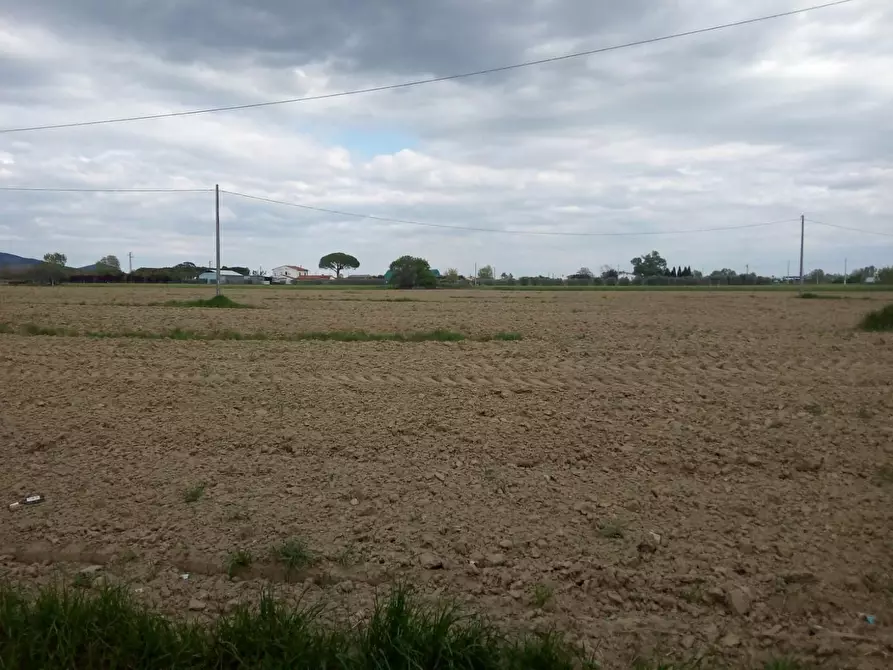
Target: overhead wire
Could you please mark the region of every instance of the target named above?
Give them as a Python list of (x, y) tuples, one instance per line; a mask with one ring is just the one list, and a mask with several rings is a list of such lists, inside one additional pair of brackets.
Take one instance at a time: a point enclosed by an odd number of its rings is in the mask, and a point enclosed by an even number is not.
[(20, 187), (0, 186), (0, 191), (15, 192), (49, 192), (72, 193), (198, 193), (211, 192), (215, 189), (205, 188), (191, 188), (187, 189), (173, 188), (77, 188), (55, 187)]
[(893, 237), (893, 233), (883, 232), (865, 229), (842, 225), (828, 223), (819, 221), (807, 217), (806, 221), (822, 226), (838, 229), (882, 236)]
[(514, 229), (500, 229), (444, 224), (366, 214), (302, 204), (228, 190), (220, 189), (220, 194), (226, 194), (246, 199), (340, 216), (424, 227), (487, 233), (548, 236), (589, 237), (615, 237), (638, 236), (677, 235), (737, 230), (771, 226), (787, 223), (798, 222), (800, 218), (794, 218), (768, 222), (731, 226), (669, 231), (602, 232), (535, 231)]
[(259, 108), (330, 99), (400, 89), (509, 71), (568, 60), (718, 31), (782, 18), (851, 3), (856, 0), (836, 0), (826, 3), (748, 19), (614, 45), (506, 65), (453, 74), (413, 80), (403, 82), (323, 94), (261, 102), (222, 106), (180, 111), (83, 121), (0, 129), (0, 134), (16, 133), (113, 124), (198, 115)]

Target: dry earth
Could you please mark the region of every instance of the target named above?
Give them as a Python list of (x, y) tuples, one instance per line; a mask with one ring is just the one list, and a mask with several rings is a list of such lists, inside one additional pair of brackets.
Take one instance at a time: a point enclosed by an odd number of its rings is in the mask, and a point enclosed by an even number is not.
[[(736, 667), (751, 667), (767, 657), (789, 654), (828, 668), (890, 668), (893, 660), (893, 336), (853, 331), (860, 314), (891, 297), (852, 295), (836, 300), (798, 300), (788, 293), (415, 292), (230, 289), (228, 295), (262, 310), (211, 310), (145, 306), (150, 302), (207, 295), (207, 289), (2, 287), (0, 291), (0, 322), (107, 331), (189, 329), (279, 333), (349, 329), (389, 332), (447, 328), (473, 335), (520, 331), (523, 342), (393, 343), (184, 341), (0, 335), (0, 490), (10, 501), (36, 491), (49, 497), (46, 503), (7, 514), (0, 525), (0, 576), (40, 584), (84, 570), (129, 584), (137, 595), (164, 611), (205, 619), (256, 596), (269, 580), (283, 596), (331, 603), (331, 617), (363, 617), (378, 590), (407, 579), (431, 596), (454, 595), (511, 626), (564, 629), (609, 667), (621, 667), (637, 655), (714, 656)], [(301, 537), (322, 560), (290, 581), (266, 558), (273, 544)], [(226, 557), (238, 548), (251, 550), (256, 563), (233, 581), (224, 573)], [(187, 503), (183, 492), (203, 482), (201, 499)]]

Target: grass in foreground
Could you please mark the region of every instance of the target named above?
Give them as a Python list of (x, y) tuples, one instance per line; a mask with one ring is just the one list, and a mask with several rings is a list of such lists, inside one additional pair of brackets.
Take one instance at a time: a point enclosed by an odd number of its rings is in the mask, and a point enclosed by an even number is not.
[(112, 668), (328, 668), (337, 669), (390, 668), (567, 669), (591, 666), (557, 633), (511, 639), (478, 617), (468, 616), (451, 605), (423, 606), (406, 588), (399, 588), (377, 603), (369, 621), (360, 627), (338, 628), (322, 623), (318, 609), (290, 608), (265, 594), (257, 608), (240, 608), (207, 627), (164, 618), (135, 603), (123, 589), (105, 588), (92, 595), (54, 589), (44, 590), (33, 600), (8, 587), (0, 593), (0, 662), (5, 667)]
[(873, 332), (893, 331), (893, 303), (880, 309), (869, 312), (864, 316), (859, 325), (862, 330)]
[(160, 339), (187, 340), (286, 341), (311, 341), (364, 342), (386, 341), (408, 343), (435, 341), (443, 342), (478, 341), (517, 341), (523, 339), (519, 333), (508, 333), (502, 332), (491, 335), (467, 336), (461, 333), (444, 329), (403, 333), (378, 333), (363, 331), (334, 331), (304, 332), (288, 334), (269, 334), (261, 332), (245, 333), (228, 330), (201, 332), (178, 328), (158, 332), (146, 331), (88, 331), (82, 333), (72, 329), (44, 327), (29, 323), (17, 327), (7, 323), (0, 323), (0, 333), (34, 336), (42, 335), (48, 336), (111, 338)]
[[(452, 604), (424, 605), (407, 587), (398, 587), (376, 603), (368, 621), (354, 626), (328, 624), (320, 618), (321, 608), (292, 607), (279, 602), (266, 591), (257, 607), (243, 606), (207, 626), (164, 617), (136, 602), (124, 588), (104, 586), (89, 592), (46, 587), (33, 598), (9, 586), (0, 588), (0, 668), (42, 668), (227, 669), (232, 668), (364, 670), (414, 669), (537, 670), (582, 670), (599, 667), (556, 632), (512, 637), (478, 616), (468, 615)], [(643, 670), (677, 670), (708, 666), (636, 661), (632, 667)], [(790, 661), (777, 661), (766, 666), (766, 670), (799, 670), (805, 667)]]

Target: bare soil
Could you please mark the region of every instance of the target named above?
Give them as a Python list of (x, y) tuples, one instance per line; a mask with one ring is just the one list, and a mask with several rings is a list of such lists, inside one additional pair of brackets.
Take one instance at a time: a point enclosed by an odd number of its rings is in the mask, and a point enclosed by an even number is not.
[[(0, 335), (0, 490), (9, 500), (40, 492), (48, 502), (7, 513), (0, 525), (0, 576), (33, 585), (83, 571), (124, 584), (161, 611), (203, 619), (255, 597), (271, 581), (283, 596), (330, 603), (332, 617), (363, 618), (378, 590), (406, 579), (432, 597), (454, 596), (512, 627), (562, 630), (594, 652), (606, 667), (621, 667), (637, 656), (714, 657), (741, 668), (787, 654), (827, 668), (889, 668), (893, 660), (893, 335), (855, 332), (858, 317), (891, 297), (850, 295), (838, 300), (798, 300), (788, 293), (560, 293), (313, 291), (266, 288), (226, 290), (228, 296), (256, 310), (181, 309), (147, 304), (208, 296), (209, 289), (57, 287), (1, 287), (0, 322), (106, 331), (188, 329), (280, 333), (341, 329), (387, 332), (447, 328), (475, 336), (509, 330), (524, 334), (522, 342), (394, 343), (177, 341)], [(294, 536), (303, 539), (320, 560), (290, 576), (269, 557), (272, 546)], [(227, 555), (239, 549), (250, 549), (255, 563), (232, 579), (226, 575)], [(186, 490), (204, 484), (199, 500), (186, 502)]]

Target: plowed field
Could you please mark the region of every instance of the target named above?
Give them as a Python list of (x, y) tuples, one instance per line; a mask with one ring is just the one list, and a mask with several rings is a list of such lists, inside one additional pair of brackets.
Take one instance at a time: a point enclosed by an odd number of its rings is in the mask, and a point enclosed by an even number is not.
[[(377, 591), (399, 580), (414, 582), (425, 595), (456, 597), (514, 627), (560, 629), (593, 650), (606, 667), (619, 667), (638, 655), (715, 656), (740, 668), (785, 653), (828, 668), (890, 668), (893, 651), (893, 336), (855, 332), (857, 319), (892, 296), (848, 294), (834, 300), (800, 300), (786, 292), (398, 292), (261, 288), (226, 290), (227, 296), (258, 309), (191, 309), (149, 304), (207, 296), (213, 289), (0, 287), (0, 321), (16, 334), (24, 324), (67, 329), (67, 336), (0, 335), (0, 490), (10, 502), (30, 493), (46, 494), (47, 503), (7, 513), (0, 525), (0, 577), (41, 584), (91, 566), (94, 573), (125, 584), (162, 611), (205, 619), (255, 597), (270, 580), (282, 595), (330, 603), (332, 616), (363, 617)], [(274, 338), (307, 331), (408, 332), (443, 328), (477, 337), (508, 331), (524, 336), (513, 342), (289, 342)], [(270, 334), (267, 341), (201, 341), (114, 337), (131, 331), (160, 332), (174, 328)], [(268, 557), (271, 547), (289, 538), (301, 538), (319, 559), (290, 578)], [(228, 555), (247, 548), (255, 563), (232, 580), (225, 574)]]

